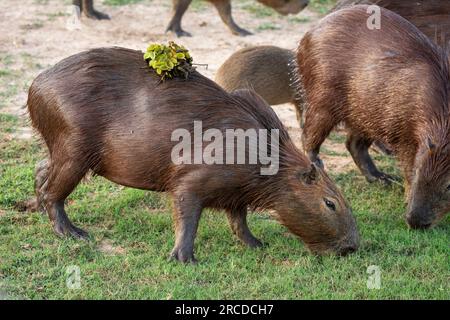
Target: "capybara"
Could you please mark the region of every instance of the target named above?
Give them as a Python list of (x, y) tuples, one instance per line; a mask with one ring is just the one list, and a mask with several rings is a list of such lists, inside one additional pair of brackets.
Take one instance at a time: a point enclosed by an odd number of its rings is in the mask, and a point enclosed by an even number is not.
[[(231, 0), (206, 0), (215, 6), (223, 22), (226, 24), (233, 34), (243, 36), (250, 35), (250, 32), (238, 26), (234, 21), (232, 14)], [(181, 26), (181, 22), (182, 18), (192, 1), (193, 0), (172, 0), (173, 4), (173, 15), (166, 31), (173, 31), (178, 37), (185, 36), (192, 36), (189, 32), (184, 31)], [(279, 13), (284, 15), (291, 14), (296, 14), (305, 8), (308, 4), (310, 0), (256, 0), (259, 2), (274, 9)]]
[(95, 0), (73, 0), (73, 5), (77, 6), (80, 8), (80, 12), (90, 19), (98, 19), (96, 20), (110, 19), (109, 15), (106, 14), (98, 11), (94, 9), (94, 6), (93, 1)]
[(297, 97), (297, 93), (296, 86), (293, 86), (293, 78), (296, 78), (296, 64), (294, 51), (274, 46), (255, 46), (239, 50), (233, 54), (221, 65), (216, 74), (215, 81), (228, 92), (231, 92), (238, 89), (249, 89), (253, 90), (257, 93), (267, 102), (271, 105), (275, 105), (287, 103), (293, 103), (296, 109), (298, 122), (301, 123), (302, 105), (301, 101)]
[[(255, 46), (239, 50), (233, 54), (221, 65), (216, 74), (215, 81), (228, 92), (231, 92), (238, 89), (252, 89), (271, 105), (290, 103), (294, 105), (299, 126), (303, 128), (303, 121), (302, 117), (303, 103), (301, 97), (297, 90), (297, 84), (298, 80), (296, 62), (296, 57), (294, 51), (273, 46)], [(373, 147), (378, 151), (387, 154), (391, 154), (390, 149), (378, 141), (375, 141)]]
[(435, 44), (407, 20), (389, 10), (381, 8), (381, 29), (369, 29), (366, 23), (369, 17), (368, 6), (358, 5), (332, 13), (323, 19), (302, 38), (298, 51), (298, 65), (305, 104), (303, 142), (305, 150), (313, 162), (320, 163), (318, 156), (320, 146), (331, 130), (340, 122), (344, 122), (349, 131), (346, 145), (357, 165), (368, 181), (385, 180), (389, 177), (378, 170), (368, 154), (368, 148), (375, 139), (390, 146), (400, 162), (405, 176), (407, 208), (406, 218), (411, 228), (427, 228), (435, 224), (450, 211), (450, 165), (449, 64), (444, 50)]
[[(85, 238), (88, 234), (71, 223), (64, 210), (64, 201), (88, 171), (125, 186), (169, 193), (172, 197), (176, 239), (172, 257), (182, 261), (194, 261), (193, 246), (202, 208), (225, 209), (234, 234), (247, 245), (255, 248), (261, 244), (251, 233), (246, 222), (247, 208), (269, 209), (275, 211), (280, 222), (302, 239), (313, 252), (332, 252), (343, 255), (357, 249), (359, 239), (355, 222), (348, 204), (339, 190), (323, 170), (313, 165), (305, 155), (295, 147), (286, 130), (267, 103), (254, 92), (242, 90), (229, 94), (212, 81), (195, 71), (191, 73), (188, 80), (178, 78), (162, 81), (143, 59), (143, 52), (120, 48), (100, 48), (74, 55), (60, 62), (37, 77), (30, 88), (27, 104), (33, 127), (39, 132), (48, 147), (49, 157), (37, 166), (36, 185), (38, 203), (43, 203), (57, 234)], [(173, 140), (173, 134), (180, 128), (195, 135), (194, 121), (201, 121), (204, 132), (212, 130), (219, 133), (234, 129), (248, 130), (279, 129), (279, 170), (273, 175), (260, 174), (263, 164), (177, 163), (171, 155), (178, 142)], [(203, 143), (200, 147), (194, 145), (194, 155), (210, 146)], [(246, 158), (252, 156), (248, 147)]]
[(450, 0), (386, 0), (339, 0), (333, 11), (357, 4), (374, 4), (392, 11), (400, 15), (408, 20), (416, 26), (431, 39), (441, 46), (446, 47), (448, 46), (450, 39)]

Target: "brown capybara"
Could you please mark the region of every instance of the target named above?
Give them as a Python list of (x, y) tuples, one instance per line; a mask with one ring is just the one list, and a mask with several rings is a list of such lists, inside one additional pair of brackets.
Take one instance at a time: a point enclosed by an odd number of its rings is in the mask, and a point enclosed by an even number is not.
[[(247, 208), (270, 209), (276, 211), (279, 221), (303, 240), (312, 251), (344, 254), (356, 250), (358, 243), (358, 233), (349, 205), (336, 186), (323, 170), (313, 165), (305, 155), (294, 146), (286, 130), (267, 103), (252, 91), (242, 90), (229, 94), (212, 81), (196, 72), (191, 73), (189, 80), (178, 78), (163, 81), (146, 65), (142, 52), (121, 48), (101, 48), (78, 54), (63, 60), (37, 77), (30, 88), (27, 105), (33, 126), (43, 138), (48, 148), (49, 157), (37, 166), (36, 179), (37, 201), (43, 204), (58, 235), (85, 238), (88, 234), (71, 223), (64, 210), (64, 201), (89, 171), (125, 186), (168, 193), (172, 195), (176, 238), (172, 256), (180, 261), (194, 261), (193, 246), (202, 208), (224, 209), (234, 232), (247, 246), (256, 247), (261, 244), (251, 233), (246, 223)], [(279, 147), (279, 157), (274, 160), (279, 169), (271, 175), (261, 173), (267, 162), (228, 162), (228, 155), (233, 160), (236, 149), (225, 147), (227, 162), (195, 162), (198, 152), (218, 154), (219, 147), (212, 152), (210, 144), (194, 144), (194, 164), (189, 164), (192, 153), (178, 150), (180, 130), (196, 139), (195, 122), (201, 122), (200, 134), (211, 134), (204, 141), (223, 142), (215, 134), (235, 130), (279, 130), (279, 143), (269, 143)], [(246, 149), (245, 160), (257, 154), (251, 146)], [(189, 159), (183, 163), (176, 159), (181, 153)], [(272, 132), (269, 140), (267, 136), (258, 139), (264, 147), (264, 141), (272, 141)]]
[(294, 51), (274, 46), (255, 46), (239, 50), (233, 54), (221, 65), (216, 74), (215, 81), (228, 92), (231, 92), (238, 89), (249, 89), (253, 90), (257, 93), (267, 102), (271, 105), (275, 105), (287, 103), (293, 103), (296, 109), (298, 122), (301, 123), (302, 105), (301, 100), (296, 98), (298, 97), (296, 87), (292, 85), (296, 76), (296, 64)]
[(98, 11), (94, 9), (94, 7), (93, 0), (73, 0), (73, 5), (77, 6), (80, 8), (80, 12), (90, 19), (98, 19), (96, 20), (110, 19), (109, 15), (106, 14)]
[(320, 146), (331, 130), (340, 122), (344, 122), (349, 131), (346, 145), (357, 165), (368, 181), (385, 180), (389, 177), (378, 170), (368, 154), (368, 148), (375, 139), (391, 147), (401, 164), (406, 182), (407, 220), (411, 228), (427, 228), (435, 224), (450, 211), (450, 132), (449, 97), (450, 91), (449, 64), (444, 50), (436, 45), (413, 25), (402, 17), (386, 9), (381, 8), (381, 29), (369, 29), (366, 23), (369, 17), (368, 6), (359, 5), (337, 11), (321, 20), (318, 25), (308, 32), (301, 41), (298, 52), (298, 64), (305, 106), (303, 141), (304, 148), (313, 162), (320, 163), (318, 156)]
[[(222, 20), (228, 27), (233, 34), (243, 36), (252, 34), (248, 31), (239, 27), (234, 21), (231, 12), (231, 0), (206, 0), (215, 6)], [(181, 26), (181, 22), (182, 18), (192, 1), (193, 0), (172, 0), (173, 4), (173, 15), (166, 31), (173, 31), (178, 37), (185, 36), (192, 36), (189, 32), (184, 31)], [(274, 9), (279, 13), (284, 15), (291, 14), (296, 14), (305, 8), (308, 4), (310, 0), (256, 0), (259, 2)]]
[[(299, 126), (303, 128), (303, 120), (302, 118), (303, 102), (300, 95), (297, 90), (297, 83), (298, 79), (295, 53), (291, 50), (281, 48), (274, 46), (255, 46), (239, 50), (233, 54), (221, 65), (216, 74), (215, 81), (228, 92), (231, 92), (238, 89), (252, 89), (271, 105), (290, 103), (294, 105)], [(378, 151), (387, 154), (391, 154), (390, 149), (378, 141), (375, 141), (373, 147)]]
[(339, 0), (333, 11), (341, 9), (352, 5), (361, 4), (374, 4), (392, 11), (400, 15), (408, 20), (416, 26), (426, 35), (438, 44), (444, 47), (448, 46), (450, 39), (450, 0), (363, 0)]

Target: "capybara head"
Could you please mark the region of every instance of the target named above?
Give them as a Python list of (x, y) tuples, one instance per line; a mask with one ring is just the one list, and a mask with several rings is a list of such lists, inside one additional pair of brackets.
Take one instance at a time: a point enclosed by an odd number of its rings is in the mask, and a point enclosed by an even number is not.
[(440, 142), (430, 138), (425, 142), (418, 153), (416, 160), (416, 174), (411, 184), (410, 188), (408, 205), (406, 217), (410, 227), (416, 229), (425, 229), (434, 225), (442, 219), (446, 214), (450, 212), (450, 138), (447, 132), (447, 136), (440, 139)]
[(356, 251), (359, 245), (359, 236), (351, 208), (336, 185), (323, 170), (311, 163), (306, 169), (295, 169), (295, 167), (286, 169), (285, 176), (288, 182), (284, 191), (283, 204), (278, 208), (280, 221), (292, 232), (301, 238), (312, 252), (321, 254), (326, 253), (333, 253), (344, 255)]
[(272, 8), (282, 15), (295, 14), (299, 13), (301, 11), (308, 5), (309, 1), (310, 0), (259, 0), (257, 1), (261, 3)]

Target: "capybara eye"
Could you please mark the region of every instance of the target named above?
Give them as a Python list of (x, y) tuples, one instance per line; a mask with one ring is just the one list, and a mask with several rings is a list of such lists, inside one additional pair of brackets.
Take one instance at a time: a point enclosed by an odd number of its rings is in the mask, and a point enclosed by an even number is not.
[(326, 206), (332, 210), (332, 211), (336, 211), (336, 207), (334, 203), (331, 201), (327, 199), (324, 199)]
[(446, 189), (448, 190), (446, 191), (450, 191), (450, 184), (449, 184)]

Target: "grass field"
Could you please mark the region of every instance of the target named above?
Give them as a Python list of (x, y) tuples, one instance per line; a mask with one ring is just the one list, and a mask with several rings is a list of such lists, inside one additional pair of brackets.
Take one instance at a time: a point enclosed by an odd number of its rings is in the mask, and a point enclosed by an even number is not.
[[(68, 213), (76, 224), (88, 230), (93, 238), (91, 242), (79, 242), (69, 239), (62, 240), (54, 236), (47, 216), (39, 213), (30, 214), (16, 211), (15, 204), (32, 196), (34, 163), (44, 156), (44, 149), (36, 141), (10, 140), (15, 128), (23, 124), (13, 116), (0, 115), (0, 294), (9, 298), (52, 299), (71, 298), (93, 299), (108, 298), (143, 299), (248, 299), (377, 298), (420, 298), (449, 299), (449, 247), (450, 219), (446, 219), (435, 229), (425, 232), (409, 231), (403, 219), (402, 189), (398, 186), (388, 187), (366, 183), (359, 173), (352, 172), (334, 177), (351, 202), (362, 237), (361, 248), (357, 253), (344, 258), (332, 257), (319, 257), (311, 255), (300, 242), (265, 213), (250, 215), (249, 224), (256, 235), (269, 245), (265, 248), (254, 250), (247, 249), (232, 237), (224, 214), (219, 212), (204, 212), (196, 241), (196, 256), (201, 262), (197, 265), (184, 265), (167, 260), (174, 242), (169, 200), (162, 194), (119, 187), (99, 177), (90, 178), (79, 186), (69, 199)], [(66, 287), (67, 269), (75, 265), (80, 269), (81, 286), (78, 290)], [(371, 264), (379, 267), (381, 283), (380, 289), (368, 289), (367, 282), (370, 276), (366, 271)], [(377, 159), (388, 172), (396, 171), (392, 160), (378, 155)]]
[[(26, 69), (36, 73), (43, 68), (29, 55), (14, 57), (5, 52), (0, 52), (0, 298), (15, 299), (251, 299), (450, 299), (450, 216), (433, 229), (425, 232), (409, 230), (404, 220), (403, 189), (399, 186), (385, 187), (379, 184), (368, 184), (358, 172), (353, 171), (332, 175), (352, 204), (362, 238), (360, 250), (355, 254), (342, 258), (332, 256), (320, 257), (311, 255), (300, 241), (265, 213), (252, 214), (249, 218), (250, 229), (268, 246), (257, 250), (250, 250), (233, 237), (224, 214), (220, 212), (204, 212), (200, 224), (195, 250), (199, 265), (184, 265), (167, 260), (174, 243), (170, 203), (165, 195), (120, 187), (100, 177), (88, 177), (68, 199), (68, 214), (75, 224), (91, 233), (91, 242), (80, 242), (70, 239), (59, 239), (54, 235), (47, 216), (40, 213), (25, 213), (18, 210), (17, 204), (33, 196), (33, 170), (36, 162), (45, 157), (45, 148), (36, 140), (17, 139), (21, 129), (27, 126), (24, 119), (2, 113), (2, 107), (17, 103), (17, 94), (26, 90), (33, 76), (12, 67), (16, 58), (26, 62)], [(275, 13), (253, 1), (246, 0), (238, 4), (259, 18)], [(394, 160), (378, 154), (375, 158), (382, 169), (393, 174), (399, 174)], [(314, 0), (309, 7), (324, 14), (333, 5), (333, 0)], [(71, 288), (66, 282), (74, 277), (68, 270), (80, 270), (80, 288)], [(374, 267), (380, 271), (380, 289), (370, 289), (375, 274), (367, 273)], [(103, 4), (116, 5), (135, 3), (140, 0), (105, 0)], [(330, 141), (341, 146), (344, 139), (340, 134), (333, 134)], [(195, 0), (193, 10), (204, 10), (206, 4)], [(261, 23), (260, 30), (269, 30), (278, 27), (269, 23)], [(293, 23), (303, 23), (308, 18), (290, 17)], [(325, 148), (321, 151), (331, 156), (343, 156)]]

